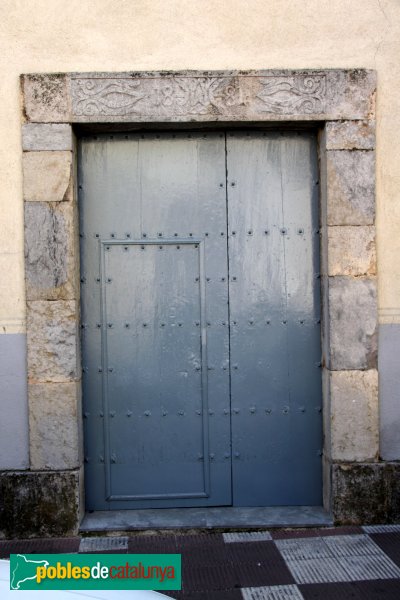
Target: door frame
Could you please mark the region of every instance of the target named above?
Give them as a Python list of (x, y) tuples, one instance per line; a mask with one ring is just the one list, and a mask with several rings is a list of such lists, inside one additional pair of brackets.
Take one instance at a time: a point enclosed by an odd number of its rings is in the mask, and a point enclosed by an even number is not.
[[(36, 478), (38, 487), (50, 473), (58, 484), (75, 498), (67, 533), (76, 531), (84, 512), (83, 457), (81, 407), (81, 370), (79, 324), (79, 231), (77, 215), (76, 138), (83, 132), (136, 130), (146, 128), (266, 126), (281, 127), (317, 127), (320, 175), (323, 407), (324, 448), (323, 453), (324, 506), (335, 517), (341, 513), (346, 496), (351, 499), (351, 488), (364, 477), (359, 464), (376, 462), (378, 454), (378, 415), (376, 329), (376, 274), (374, 258), (375, 224), (375, 131), (374, 110), (376, 79), (374, 70), (225, 71), (41, 74), (22, 75), (23, 117), (22, 133), (25, 213), (25, 261), (27, 318), (29, 422), (30, 426), (30, 470), (26, 473)], [(360, 234), (371, 242), (361, 254), (358, 242)]]

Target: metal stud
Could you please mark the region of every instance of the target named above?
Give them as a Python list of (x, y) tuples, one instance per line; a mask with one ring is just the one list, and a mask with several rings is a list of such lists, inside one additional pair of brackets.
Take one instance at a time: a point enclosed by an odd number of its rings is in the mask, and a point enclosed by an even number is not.
[(269, 230), (265, 230), (264, 233), (266, 235), (270, 234), (269, 233)]
[(159, 250), (163, 250), (163, 246), (159, 246)]
[(236, 231), (232, 231), (232, 236), (235, 236), (236, 235)]
[(179, 410), (178, 413), (180, 416), (184, 416), (184, 414), (185, 414), (183, 410)]
[(178, 237), (178, 233), (174, 233), (174, 237)]
[(287, 324), (287, 320), (286, 319), (282, 321), (282, 324), (285, 324), (283, 325)]
[(233, 276), (232, 279), (232, 281), (237, 281), (237, 277), (235, 276)]
[(197, 459), (201, 461), (202, 459), (203, 461), (203, 457), (204, 458), (202, 454), (198, 454)]
[(201, 416), (202, 412), (201, 410), (196, 410), (196, 414), (200, 416)]
[(205, 234), (205, 237), (208, 237), (209, 235), (209, 234), (207, 231)]
[(158, 232), (158, 237), (162, 237), (163, 235), (163, 233), (162, 232)]
[(112, 282), (112, 278), (107, 278), (107, 283), (111, 283)]
[(104, 372), (103, 371), (103, 370), (100, 366), (98, 369), (99, 374), (100, 373)]
[(163, 410), (162, 415), (162, 416), (166, 417), (164, 416), (167, 416), (168, 412), (165, 410)]
[(180, 250), (180, 246), (179, 245), (175, 247), (177, 248), (175, 249)]
[(99, 238), (100, 237), (99, 233), (95, 233), (95, 238)]
[(130, 323), (125, 323), (125, 327), (126, 329), (130, 328)]
[(193, 233), (189, 233), (189, 237), (193, 237)]
[(82, 329), (86, 329), (87, 328), (87, 324), (83, 323), (82, 322), (81, 327)]
[(214, 415), (214, 411), (211, 409), (210, 408), (208, 412), (209, 414), (210, 415)]
[(88, 412), (84, 412), (84, 418), (88, 418), (90, 415), (90, 413)]
[(224, 414), (227, 415), (228, 415), (230, 411), (229, 410), (228, 408), (225, 408), (223, 411)]
[(238, 414), (240, 413), (240, 409), (236, 408), (234, 408), (233, 411), (234, 414)]
[(235, 458), (239, 459), (238, 458), (240, 457), (240, 453), (239, 452), (235, 452), (234, 454)]
[(250, 325), (253, 325), (254, 324), (254, 320), (252, 319), (250, 319), (249, 322)]
[(146, 233), (142, 233), (142, 237), (145, 238), (147, 237), (147, 234)]
[(113, 324), (112, 323), (108, 323), (107, 325), (109, 329), (110, 327), (110, 330), (113, 326)]
[(96, 279), (95, 279), (98, 284), (101, 280), (100, 277), (96, 277)]
[(304, 234), (304, 230), (305, 229), (299, 228), (297, 232), (300, 236), (301, 235)]
[(198, 282), (199, 281), (199, 277), (196, 277), (195, 280), (195, 282)]
[(110, 246), (106, 246), (106, 250), (109, 251), (110, 250)]
[(83, 373), (87, 373), (88, 372), (88, 368), (86, 367), (82, 367), (82, 371)]
[(197, 320), (195, 323), (196, 326), (199, 326), (200, 324), (199, 320), (198, 322)]
[(306, 411), (305, 407), (300, 407), (299, 410), (301, 413), (305, 413)]
[(268, 319), (267, 321), (266, 319), (266, 324), (269, 325), (270, 325), (271, 321)]
[(281, 230), (280, 230), (282, 235), (285, 235), (287, 233), (287, 229), (285, 228), (281, 228)]
[(221, 232), (220, 235), (223, 236), (225, 235), (224, 232)]
[(223, 185), (225, 184), (221, 183), (220, 182), (219, 187), (223, 188), (225, 186)]
[(288, 414), (289, 412), (289, 407), (285, 406), (282, 411), (284, 415), (285, 414)]
[(81, 277), (80, 280), (81, 283), (86, 283), (86, 278), (85, 277)]
[(128, 251), (129, 249), (128, 245), (127, 247), (126, 245), (124, 248), (124, 251)]
[(147, 417), (151, 416), (151, 412), (148, 410), (147, 409), (144, 413), (145, 416)]
[(109, 373), (112, 373), (113, 371), (113, 367), (109, 367), (108, 370)]
[(110, 411), (109, 413), (110, 417), (113, 417), (111, 418), (115, 417), (116, 413), (116, 411)]
[(143, 327), (146, 328), (148, 324), (147, 323), (143, 323)]
[(210, 282), (210, 278), (208, 276), (206, 279), (207, 282)]
[(230, 457), (230, 453), (226, 452), (224, 455), (225, 459), (229, 459)]
[(304, 323), (304, 319), (300, 319), (302, 320), (299, 320), (299, 322), (302, 326)]
[(102, 419), (104, 417), (104, 413), (102, 410), (99, 414), (99, 415)]
[(271, 414), (272, 410), (273, 409), (267, 408), (265, 410), (266, 414)]
[(111, 461), (112, 463), (116, 463), (117, 459), (116, 455), (113, 453), (111, 456)]
[(165, 323), (163, 321), (160, 325), (161, 327), (165, 327)]
[(127, 417), (131, 417), (132, 415), (132, 411), (130, 410), (128, 410), (126, 414)]
[(210, 460), (213, 460), (215, 458), (215, 454), (214, 453), (210, 453), (209, 458), (210, 456)]
[(250, 229), (248, 232), (248, 235), (252, 235), (253, 233), (252, 229), (251, 231)]
[(111, 238), (115, 238), (115, 233), (111, 233), (110, 236), (111, 234)]
[(225, 277), (222, 277), (221, 280), (223, 283), (225, 281)]
[(81, 233), (79, 233), (79, 237), (82, 238), (84, 237), (84, 235), (81, 231)]
[(131, 236), (131, 234), (130, 233), (126, 233), (125, 235), (127, 239), (128, 237), (128, 240)]
[(256, 408), (254, 407), (250, 407), (250, 413), (254, 414), (256, 412)]
[(99, 455), (99, 459), (101, 463), (104, 463), (105, 461), (103, 456), (101, 455)]

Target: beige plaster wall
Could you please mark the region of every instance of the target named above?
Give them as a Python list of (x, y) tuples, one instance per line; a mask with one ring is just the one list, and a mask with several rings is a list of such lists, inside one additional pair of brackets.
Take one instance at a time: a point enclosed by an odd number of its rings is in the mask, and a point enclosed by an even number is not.
[(400, 323), (400, 101), (400, 0), (243, 0), (0, 0), (0, 181), (0, 333), (19, 333), (24, 331), (25, 312), (23, 246), (19, 77), (20, 73), (41, 72), (205, 69), (341, 68), (363, 67), (376, 69), (378, 74), (377, 132), (377, 185), (379, 301), (381, 322)]

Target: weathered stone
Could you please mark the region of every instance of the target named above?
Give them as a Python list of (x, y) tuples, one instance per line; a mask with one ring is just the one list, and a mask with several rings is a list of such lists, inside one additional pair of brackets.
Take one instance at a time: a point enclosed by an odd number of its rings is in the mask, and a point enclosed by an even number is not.
[(79, 467), (81, 454), (79, 445), (78, 424), (79, 420), (78, 416), (81, 410), (80, 395), (80, 386), (78, 382), (70, 383), (52, 383), (30, 384), (29, 389), (30, 462), (32, 470), (56, 470), (71, 469)]
[(326, 150), (373, 150), (375, 147), (375, 121), (360, 121), (328, 122), (326, 125)]
[(376, 275), (375, 226), (336, 226), (327, 228), (328, 240), (328, 275), (332, 276), (339, 275), (350, 275), (354, 276), (363, 275)]
[(328, 151), (326, 155), (327, 165), (327, 225), (374, 225), (375, 211), (375, 157), (373, 151)]
[(25, 201), (56, 201), (71, 200), (72, 194), (72, 183), (71, 179), (72, 171), (72, 156), (71, 152), (54, 151), (46, 151), (42, 152), (25, 152), (23, 155), (23, 195)]
[(331, 428), (331, 456), (334, 461), (371, 461), (377, 459), (379, 452), (379, 419), (378, 396), (378, 372), (374, 369), (363, 371), (330, 371), (330, 388), (331, 406), (330, 410)]
[(68, 76), (64, 74), (31, 74), (21, 76), (24, 104), (24, 112), (27, 120), (38, 122), (57, 122), (68, 121)]
[(377, 303), (376, 282), (375, 278), (330, 277), (328, 294), (329, 312), (329, 343), (330, 347), (328, 356), (329, 368), (333, 370), (351, 370), (376, 368), (377, 364)]
[(72, 381), (79, 378), (80, 372), (78, 350), (78, 302), (72, 301), (28, 301), (27, 306), (27, 321), (28, 375), (31, 383), (46, 382), (59, 382)]
[(164, 72), (90, 73), (29, 75), (23, 76), (23, 90), (25, 98), (25, 112), (28, 120), (40, 122), (135, 122), (183, 121), (248, 120), (269, 121), (290, 120), (361, 120), (373, 117), (376, 82), (375, 72), (361, 69), (351, 70), (322, 70), (203, 71)]
[(400, 463), (375, 463), (337, 464), (332, 466), (332, 482), (333, 514), (336, 525), (356, 525), (377, 524), (398, 522), (400, 517)]
[(386, 492), (384, 484), (384, 469), (382, 464), (362, 464), (332, 465), (332, 484), (333, 514), (336, 525), (355, 525), (379, 523), (385, 523), (387, 517), (386, 502)]
[(25, 202), (25, 258), (26, 280), (26, 292), (28, 300), (35, 300), (46, 299), (50, 300), (65, 299), (74, 299), (78, 297), (79, 293), (76, 264), (78, 253), (76, 234), (76, 212), (72, 203), (57, 203)]
[(76, 535), (79, 527), (79, 503), (80, 471), (52, 472), (0, 472), (0, 537), (7, 538), (54, 537)]
[(73, 147), (72, 127), (67, 124), (30, 123), (22, 125), (22, 146), (24, 151), (71, 151)]

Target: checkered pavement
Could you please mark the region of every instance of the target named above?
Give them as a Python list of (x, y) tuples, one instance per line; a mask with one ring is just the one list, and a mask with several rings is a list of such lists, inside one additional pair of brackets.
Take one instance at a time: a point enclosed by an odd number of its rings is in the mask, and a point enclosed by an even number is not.
[(0, 558), (18, 552), (29, 553), (65, 552), (96, 553), (182, 553), (182, 591), (165, 593), (172, 598), (218, 600), (400, 600), (400, 525), (380, 525), (375, 526), (313, 529), (229, 532), (225, 533), (149, 535), (138, 534), (104, 537), (90, 537), (49, 540), (20, 540), (0, 541)]

